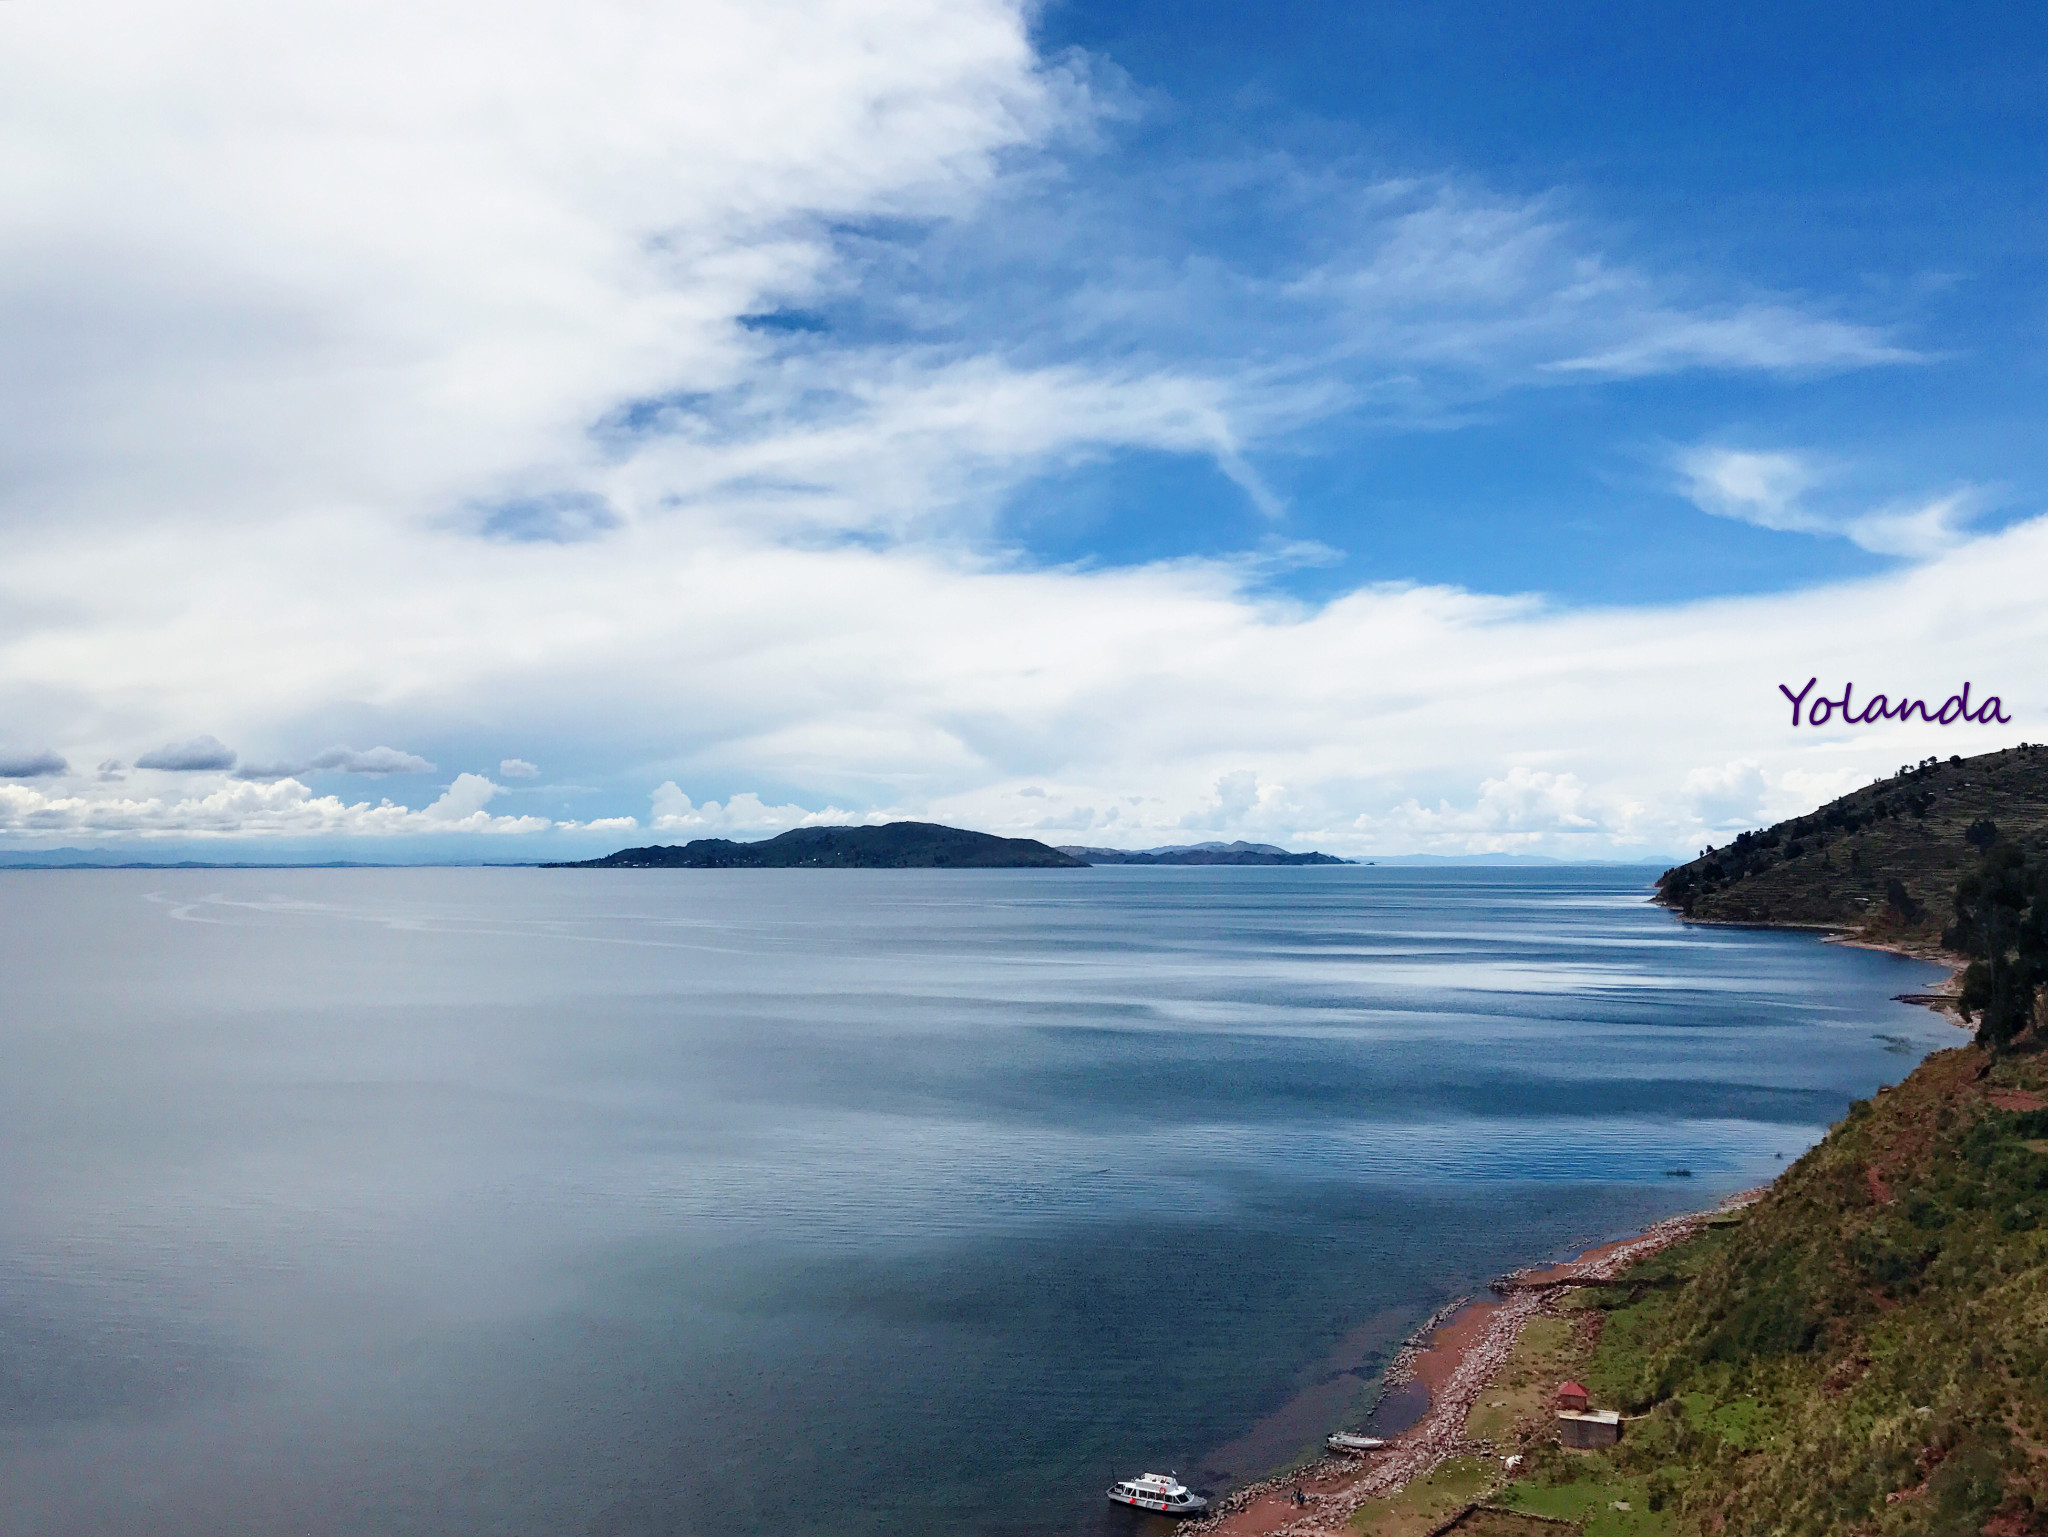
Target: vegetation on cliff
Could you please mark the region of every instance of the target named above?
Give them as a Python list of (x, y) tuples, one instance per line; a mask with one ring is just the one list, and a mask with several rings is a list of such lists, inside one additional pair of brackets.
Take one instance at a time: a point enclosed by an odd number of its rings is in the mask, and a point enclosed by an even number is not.
[(1986, 819), (1972, 828), (1972, 840), (1986, 846), (1980, 866), (1959, 880), (1951, 905), (1954, 919), (1942, 935), (1945, 947), (1969, 958), (1958, 1003), (1965, 1017), (1979, 1018), (1978, 1041), (1998, 1049), (2011, 1045), (2034, 1023), (2040, 989), (2048, 980), (2048, 855), (2029, 855), (2016, 845), (2001, 840), (1996, 825)]

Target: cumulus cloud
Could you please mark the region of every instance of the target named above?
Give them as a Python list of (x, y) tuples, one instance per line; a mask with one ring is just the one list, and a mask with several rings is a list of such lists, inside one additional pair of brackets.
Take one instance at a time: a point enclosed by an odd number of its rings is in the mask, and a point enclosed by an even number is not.
[(69, 765), (63, 757), (47, 749), (39, 750), (0, 749), (0, 778), (21, 779), (51, 776), (66, 773)]
[(877, 824), (897, 818), (886, 812), (853, 813), (830, 805), (815, 812), (794, 804), (767, 806), (755, 792), (734, 793), (723, 805), (714, 799), (698, 805), (671, 780), (660, 785), (651, 795), (652, 815), (649, 824), (651, 831), (686, 835), (691, 838), (728, 836), (734, 834), (771, 835), (797, 827), (862, 823)]
[(202, 735), (182, 742), (168, 744), (138, 757), (135, 764), (137, 768), (174, 772), (220, 771), (234, 768), (237, 754), (211, 735)]
[(1261, 782), (1256, 770), (1247, 768), (1224, 773), (1215, 782), (1213, 797), (1205, 804), (1183, 814), (1180, 820), (1182, 827), (1221, 831), (1270, 826), (1286, 820), (1294, 809), (1289, 803), (1285, 785)]
[[(1738, 815), (1768, 821), (1922, 757), (2048, 737), (2022, 658), (2048, 651), (2048, 612), (2033, 597), (2048, 574), (2048, 520), (2033, 520), (1898, 570), (1812, 590), (1653, 607), (1571, 611), (1438, 587), (1369, 587), (1313, 609), (1273, 605), (1216, 562), (1092, 572), (988, 569), (930, 552), (646, 544), (631, 566), (507, 573), (503, 590), (474, 595), (468, 627), (487, 638), (387, 706), (421, 720), (485, 701), (537, 723), (574, 722), (582, 752), (624, 760), (643, 752), (650, 723), (688, 721), (653, 738), (679, 757), (649, 807), (658, 837), (758, 836), (805, 824), (916, 817), (1013, 833), (1118, 811), (1113, 840), (1143, 847), (1209, 831), (1346, 853), (1508, 849), (1600, 855), (1688, 851)], [(210, 672), (205, 662), (295, 631), (320, 604), (335, 624), (381, 614), (390, 546), (320, 555), (321, 582), (268, 611), (229, 570), (201, 588), (205, 629), (148, 658), (169, 693)], [(1945, 696), (1965, 679), (2006, 699), (2013, 727), (1898, 724), (1793, 730), (1778, 684)], [(417, 826), (418, 812), (281, 809), (267, 801), (165, 800), (144, 813), (114, 785), (80, 790), (56, 826), (208, 826), (246, 806), (252, 828)], [(321, 692), (344, 693), (357, 665), (398, 678), (408, 665), (403, 626), (356, 655), (305, 654)], [(732, 776), (742, 765), (798, 792), (691, 798), (682, 774)], [(279, 699), (261, 696), (245, 707), (252, 722), (276, 718)], [(715, 659), (717, 665), (646, 667), (648, 656)], [(772, 615), (759, 610), (760, 591), (781, 595)], [(488, 812), (474, 797), (443, 811)], [(43, 674), (79, 688), (90, 676)]]
[(263, 765), (247, 764), (236, 770), (235, 778), (251, 780), (266, 780), (294, 777), (313, 772), (336, 772), (377, 776), (434, 772), (435, 765), (417, 755), (383, 746), (360, 752), (345, 746), (338, 746), (306, 759)]
[(1760, 452), (1709, 446), (1688, 449), (1676, 459), (1686, 496), (1704, 511), (1770, 529), (1842, 537), (1874, 553), (1920, 559), (1931, 557), (1969, 537), (1969, 524), (1982, 508), (1982, 495), (1972, 488), (1925, 500), (1842, 511), (1824, 511), (1812, 506), (1811, 494), (1827, 482), (1830, 473), (1813, 456), (1794, 452)]
[(1717, 766), (1694, 768), (1687, 773), (1680, 789), (1686, 805), (1703, 827), (1714, 828), (1751, 825), (1760, 820), (1770, 787), (1761, 765), (1754, 760), (1742, 759)]
[(499, 771), (502, 777), (513, 779), (529, 779), (538, 777), (541, 771), (537, 765), (517, 757), (501, 760)]
[(556, 829), (563, 832), (604, 833), (610, 834), (634, 831), (639, 825), (636, 818), (629, 816), (598, 818), (585, 821), (561, 821), (554, 824)]
[(1471, 804), (1459, 805), (1445, 798), (1432, 809), (1411, 798), (1385, 816), (1362, 815), (1353, 826), (1382, 839), (1390, 833), (1404, 836), (1425, 851), (1516, 852), (1587, 843), (1587, 834), (1602, 834), (1602, 841), (1620, 841), (1635, 808), (1595, 794), (1574, 773), (1555, 773), (1518, 765), (1501, 775), (1482, 780)]
[(486, 779), (464, 774), (435, 803), (419, 811), (389, 801), (348, 803), (335, 796), (315, 796), (308, 787), (291, 778), (262, 784), (228, 781), (202, 796), (136, 798), (123, 796), (53, 795), (19, 786), (0, 785), (0, 833), (35, 836), (224, 837), (382, 837), (439, 833), (533, 834), (548, 831), (552, 825), (546, 818), (493, 816), (483, 809), (497, 788)]

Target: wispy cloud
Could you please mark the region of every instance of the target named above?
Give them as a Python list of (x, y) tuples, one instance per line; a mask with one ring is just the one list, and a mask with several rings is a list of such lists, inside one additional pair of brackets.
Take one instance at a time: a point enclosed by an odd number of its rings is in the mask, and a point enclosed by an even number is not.
[(1973, 487), (1920, 501), (1891, 502), (1874, 508), (1816, 508), (1814, 494), (1830, 482), (1831, 469), (1811, 455), (1785, 451), (1750, 451), (1703, 445), (1684, 451), (1675, 460), (1685, 494), (1704, 511), (1770, 529), (1844, 538), (1873, 553), (1925, 559), (1970, 538), (1970, 524), (1983, 508), (1983, 495)]
[(1698, 369), (1774, 373), (1828, 372), (1913, 361), (1917, 356), (1875, 326), (1834, 318), (1785, 296), (1733, 296), (1697, 275), (1663, 273), (1614, 255), (1615, 237), (1553, 197), (1509, 198), (1449, 179), (1376, 183), (1348, 197), (1351, 222), (1345, 247), (1287, 285), (1290, 296), (1333, 303), (1343, 323), (1336, 338), (1362, 360), (1400, 361), (1452, 371), (1495, 388), (1561, 378), (1636, 378)]

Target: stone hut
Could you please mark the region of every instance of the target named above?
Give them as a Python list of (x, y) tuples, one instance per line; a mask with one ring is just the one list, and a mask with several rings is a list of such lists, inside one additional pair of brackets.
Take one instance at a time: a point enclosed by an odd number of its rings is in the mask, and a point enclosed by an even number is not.
[(1560, 1445), (1569, 1449), (1592, 1450), (1614, 1446), (1620, 1438), (1620, 1415), (1616, 1410), (1597, 1411), (1559, 1411), (1556, 1416), (1558, 1422)]
[(1585, 1387), (1575, 1381), (1566, 1381), (1557, 1388), (1554, 1395), (1554, 1409), (1561, 1411), (1584, 1413), (1590, 1408), (1589, 1396)]

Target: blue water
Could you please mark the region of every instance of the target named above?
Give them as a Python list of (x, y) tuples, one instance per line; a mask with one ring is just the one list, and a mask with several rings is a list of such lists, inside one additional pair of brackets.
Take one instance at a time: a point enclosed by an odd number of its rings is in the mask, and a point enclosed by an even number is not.
[(1887, 1001), (1933, 981), (1932, 967), (1795, 935), (1687, 928), (1646, 904), (1641, 871), (1377, 869), (962, 872), (201, 871), (1, 873), (0, 1533), (69, 1534), (1042, 1534), (1134, 1531), (1099, 1495), (1113, 1476), (1164, 1465), (1213, 1488), (1262, 1472), (1364, 1404), (1379, 1365), (1423, 1314), (1488, 1277), (1770, 1178), (1849, 1104), (1959, 1037), (1930, 1013)]

